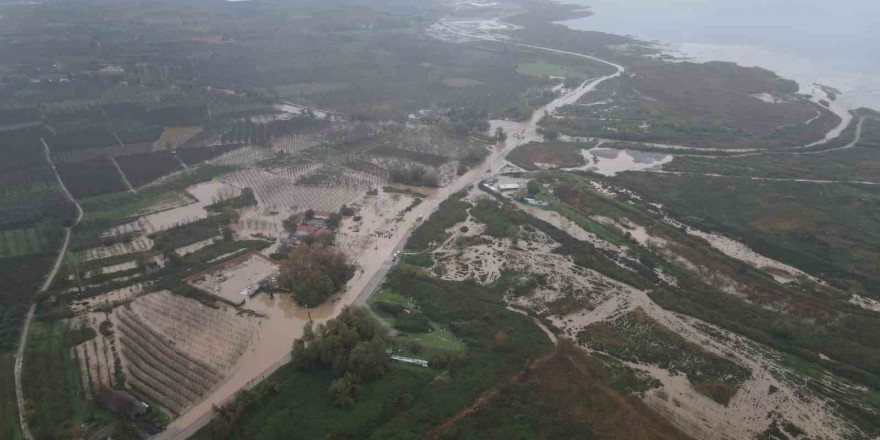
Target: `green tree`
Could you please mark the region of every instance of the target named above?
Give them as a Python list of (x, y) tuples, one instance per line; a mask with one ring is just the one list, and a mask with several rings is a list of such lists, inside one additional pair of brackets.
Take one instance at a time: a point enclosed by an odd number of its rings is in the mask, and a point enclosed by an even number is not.
[(340, 378), (333, 381), (328, 389), (329, 393), (332, 397), (335, 405), (346, 408), (352, 406), (354, 402), (354, 396), (359, 389), (359, 377), (347, 372)]
[(540, 184), (539, 184), (533, 180), (530, 180), (527, 184), (527, 190), (530, 197), (532, 197), (541, 192), (541, 188)]
[(234, 239), (234, 232), (231, 228), (227, 227), (223, 227), (221, 231), (222, 237), (224, 241), (229, 242), (233, 241)]
[(507, 137), (506, 133), (502, 127), (497, 127), (495, 133), (495, 139), (497, 142), (501, 142), (506, 141)]
[(334, 230), (338, 228), (339, 227), (342, 215), (338, 213), (331, 213), (328, 218), (326, 222), (329, 229)]

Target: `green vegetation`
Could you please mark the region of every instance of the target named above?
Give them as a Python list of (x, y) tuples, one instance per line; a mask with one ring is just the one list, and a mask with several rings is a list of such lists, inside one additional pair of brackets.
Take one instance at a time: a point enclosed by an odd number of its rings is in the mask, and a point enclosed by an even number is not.
[(529, 216), (521, 211), (517, 210), (510, 203), (501, 203), (489, 197), (481, 197), (470, 211), (474, 219), (486, 225), (485, 234), (497, 238), (507, 237), (514, 238), (519, 235), (519, 225), (526, 224), (529, 220)]
[(150, 237), (154, 242), (154, 248), (161, 252), (175, 249), (192, 244), (218, 236), (220, 233), (219, 229), (230, 222), (230, 218), (224, 214), (208, 216), (207, 218), (151, 234)]
[[(356, 397), (350, 408), (342, 408), (336, 405), (328, 389), (334, 381), (344, 377), (343, 372), (330, 370), (298, 371), (292, 368), (283, 368), (267, 381), (277, 391), (267, 392), (259, 402), (249, 406), (232, 427), (228, 438), (279, 439), (304, 438), (418, 439), (425, 437), (429, 430), (456, 414), (462, 407), (470, 405), (477, 396), (517, 371), (529, 360), (533, 360), (551, 348), (550, 340), (526, 317), (507, 310), (495, 293), (473, 285), (424, 278), (411, 271), (399, 270), (390, 275), (385, 293), (380, 293), (385, 300), (413, 297), (430, 321), (446, 326), (467, 348), (467, 359), (444, 364), (442, 357), (432, 361), (430, 369), (390, 363), (387, 373), (380, 378), (358, 384)], [(212, 432), (204, 429), (199, 438), (223, 439)], [(295, 417), (298, 423), (290, 424), (291, 417)], [(400, 294), (391, 294), (386, 290), (392, 290)]]
[(518, 65), (517, 70), (520, 74), (544, 78), (549, 77), (559, 77), (581, 79), (586, 79), (583, 72), (572, 68), (544, 61), (533, 61), (531, 62), (522, 62)]
[(386, 186), (382, 188), (384, 192), (390, 194), (402, 194), (409, 195), (414, 197), (423, 198), (428, 197), (423, 194), (408, 188), (406, 189), (401, 189), (394, 187)]
[(423, 252), (424, 253), (406, 254), (404, 255), (402, 261), (407, 264), (425, 268), (429, 268), (434, 265), (434, 260), (431, 253)]
[(71, 356), (71, 349), (86, 336), (82, 331), (71, 328), (60, 320), (53, 320), (50, 314), (38, 316), (31, 325), (31, 332), (25, 352), (25, 361), (28, 367), (23, 370), (22, 379), (30, 428), (36, 437), (42, 439), (65, 439), (75, 436), (82, 430), (84, 425), (87, 433), (90, 426), (107, 422), (111, 420), (110, 416), (93, 402), (86, 400), (76, 359)]
[(565, 167), (570, 168), (586, 165), (584, 157), (580, 150), (592, 148), (594, 144), (589, 143), (567, 142), (531, 142), (517, 147), (506, 157), (510, 162), (526, 170), (535, 170), (539, 169), (541, 165), (557, 168)]
[(222, 200), (205, 207), (209, 212), (221, 212), (230, 209), (240, 209), (258, 204), (253, 191), (251, 188), (244, 188), (239, 195), (226, 200)]
[(431, 216), (415, 229), (408, 240), (406, 246), (407, 250), (424, 251), (428, 251), (433, 244), (438, 244), (447, 238), (446, 230), (461, 222), (465, 221), (468, 216), (467, 210), (472, 206), (470, 203), (459, 200), (453, 197), (440, 203), (438, 207), (431, 215)]
[(0, 230), (0, 257), (12, 257), (31, 254), (36, 254), (55, 251), (60, 245), (61, 238), (64, 233), (58, 228), (29, 228), (25, 229)]
[(877, 217), (880, 198), (880, 189), (866, 185), (835, 184), (831, 185), (760, 181), (738, 178), (720, 178), (689, 175), (683, 176), (642, 173), (625, 173), (613, 180), (661, 204), (675, 217), (705, 231), (718, 232), (738, 238), (759, 253), (789, 264), (832, 283), (843, 290), (855, 289), (868, 296), (880, 286), (880, 274), (875, 269), (880, 263), (880, 224)]
[(308, 307), (314, 307), (319, 305), (332, 295), (340, 291), (354, 274), (354, 268), (347, 263), (345, 254), (329, 245), (318, 243), (309, 244), (303, 243), (291, 250), (281, 272), (281, 285), (292, 290), (294, 301), (299, 304)]
[[(735, 231), (752, 231), (729, 216), (752, 216), (749, 210), (754, 208), (759, 215), (767, 214), (767, 204), (757, 208), (750, 205), (761, 199), (776, 200), (777, 204), (768, 209), (779, 209), (804, 222), (810, 218), (806, 196), (812, 192), (815, 201), (828, 201), (828, 210), (836, 203), (853, 206), (846, 198), (840, 200), (841, 191), (872, 190), (868, 187), (855, 185), (782, 184), (743, 181), (741, 186), (738, 179), (702, 178), (691, 176), (659, 176), (646, 173), (626, 173), (612, 179), (613, 183), (645, 181), (643, 185), (629, 186), (641, 195), (642, 200), (615, 189), (614, 199), (599, 194), (582, 174), (560, 173), (552, 176), (557, 180), (554, 195), (561, 199), (551, 201), (551, 207), (593, 232), (627, 246), (638, 262), (626, 262), (631, 270), (622, 270), (619, 266), (600, 264), (602, 259), (575, 257), (576, 262), (593, 266), (598, 271), (634, 286), (646, 289), (651, 299), (666, 309), (696, 317), (791, 355), (798, 375), (818, 378), (831, 372), (844, 379), (867, 386), (869, 391), (857, 393), (840, 393), (814, 386), (814, 391), (835, 401), (850, 419), (871, 433), (878, 429), (869, 415), (878, 404), (874, 395), (880, 385), (875, 372), (877, 347), (870, 335), (879, 332), (877, 314), (847, 304), (848, 294), (801, 281), (787, 286), (777, 283), (764, 272), (720, 253), (703, 240), (690, 236), (649, 213), (656, 208), (645, 201), (661, 200), (673, 217), (704, 229), (719, 231), (733, 237), (740, 232), (706, 227), (707, 213), (719, 209), (725, 199), (723, 210), (712, 215), (739, 227)], [(666, 260), (661, 247), (644, 248), (627, 236), (624, 226), (600, 229), (578, 219), (595, 215), (611, 218), (621, 225), (635, 224), (645, 228), (650, 235), (671, 243), (663, 248), (702, 266), (702, 272), (695, 272)], [(720, 290), (702, 275), (708, 272), (724, 275), (737, 284), (739, 293), (747, 295), (747, 301)], [(559, 231), (547, 228), (552, 237), (565, 245), (556, 252), (573, 252), (567, 245), (582, 246)], [(676, 277), (678, 286), (662, 284), (651, 269), (656, 267)], [(677, 202), (671, 197), (694, 193), (695, 200)], [(796, 189), (804, 193), (802, 200), (791, 193), (776, 191)], [(725, 390), (714, 386), (703, 390), (708, 394)], [(851, 289), (859, 286), (851, 280), (841, 285)], [(839, 226), (826, 221), (821, 224), (836, 231)], [(838, 221), (848, 222), (845, 216), (837, 215)], [(777, 243), (793, 244), (790, 238)], [(864, 240), (866, 235), (848, 235)], [(588, 248), (581, 248), (585, 255), (590, 256)], [(785, 207), (793, 203), (798, 203), (798, 208)], [(663, 182), (668, 177), (679, 182)], [(810, 237), (798, 234), (792, 237)]]
[(387, 372), (387, 331), (366, 309), (345, 307), (337, 317), (312, 329), (311, 323), (307, 323), (302, 337), (294, 341), (291, 366), (298, 371), (323, 370), (330, 370), (343, 376), (332, 382), (328, 389), (337, 407), (351, 407), (362, 380), (372, 380), (380, 378)]
[[(629, 141), (658, 142), (720, 148), (778, 148), (804, 145), (823, 138), (826, 133), (840, 122), (840, 118), (828, 110), (803, 98), (792, 99), (778, 104), (768, 104), (754, 96), (761, 93), (790, 98), (799, 89), (795, 81), (785, 80), (764, 69), (742, 67), (727, 62), (689, 63), (669, 63), (650, 60), (638, 60), (629, 63), (630, 74), (601, 84), (596, 93), (589, 94), (590, 101), (599, 104), (588, 106), (568, 106), (564, 108), (565, 118), (544, 118), (541, 123), (545, 129), (580, 136), (591, 136)], [(817, 116), (809, 125), (804, 123)]]
[(11, 440), (20, 440), (23, 438), (20, 427), (15, 388), (14, 383), (14, 368), (15, 356), (14, 352), (4, 352), (0, 354), (0, 437)]
[(591, 348), (611, 355), (621, 360), (654, 364), (675, 374), (679, 372), (684, 373), (697, 391), (708, 396), (721, 405), (727, 405), (736, 393), (739, 386), (751, 376), (750, 371), (729, 360), (717, 356), (706, 351), (663, 326), (651, 318), (641, 308), (620, 317), (613, 321), (592, 324), (577, 334), (578, 340)]
[(540, 286), (546, 285), (546, 280), (547, 276), (543, 274), (529, 273), (506, 271), (501, 271), (500, 275), (497, 280), (493, 283), (492, 287), (503, 294), (508, 294), (514, 297), (528, 297)]
[[(663, 169), (682, 173), (711, 174), (778, 179), (801, 179), (845, 181), (880, 182), (877, 177), (880, 172), (880, 152), (865, 142), (865, 129), (862, 130), (862, 141), (855, 147), (821, 154), (799, 155), (780, 153), (774, 153), (737, 157), (678, 157)], [(845, 146), (854, 140), (858, 118), (854, 118), (852, 122), (838, 138), (815, 148), (829, 149)], [(870, 120), (866, 119), (863, 124), (868, 124)]]
[(0, 348), (0, 352), (14, 348), (17, 344), (20, 330), (20, 324), (27, 309), (51, 268), (58, 254), (52, 251), (52, 253), (34, 254), (0, 259), (0, 286), (4, 286), (0, 294)]
[(862, 128), (861, 138), (858, 144), (859, 146), (868, 147), (876, 147), (880, 146), (880, 119), (875, 115), (869, 117), (865, 117)]

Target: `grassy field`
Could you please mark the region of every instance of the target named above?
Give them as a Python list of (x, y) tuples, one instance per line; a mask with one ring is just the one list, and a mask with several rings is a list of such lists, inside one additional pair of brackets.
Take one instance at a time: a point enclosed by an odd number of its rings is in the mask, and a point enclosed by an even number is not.
[(6, 352), (0, 353), (0, 438), (12, 440), (20, 440), (23, 438), (20, 429), (16, 395), (14, 385), (14, 360), (15, 352)]
[(523, 75), (545, 78), (550, 77), (563, 77), (568, 78), (587, 79), (583, 72), (573, 68), (545, 61), (532, 61), (530, 62), (521, 62), (517, 67), (517, 72)]
[(26, 229), (21, 229), (0, 231), (0, 257), (9, 257), (55, 251), (59, 245), (61, 231), (56, 229), (40, 228), (30, 228)]
[[(406, 351), (416, 356), (421, 353), (412, 353), (413, 343), (418, 346), (417, 350), (421, 349), (451, 351), (461, 352), (465, 350), (465, 344), (449, 331), (448, 326), (429, 322), (430, 330), (426, 332), (408, 333), (399, 334), (393, 341), (396, 348)], [(382, 311), (380, 304), (408, 305), (412, 300), (390, 289), (384, 289), (370, 296), (368, 303), (379, 316), (393, 326), (395, 325), (395, 317)]]
[(30, 427), (36, 438), (43, 439), (65, 439), (77, 436), (84, 426), (97, 425), (111, 420), (109, 414), (92, 402), (86, 400), (76, 359), (71, 354), (71, 348), (81, 341), (82, 336), (60, 320), (50, 320), (36, 319), (32, 322), (25, 354), (25, 362), (27, 367), (23, 372), (22, 379)]
[(471, 207), (470, 203), (458, 200), (449, 199), (440, 203), (437, 210), (414, 231), (408, 240), (406, 246), (407, 250), (427, 251), (432, 243), (439, 243), (446, 238), (446, 230), (454, 225), (467, 219), (467, 210)]

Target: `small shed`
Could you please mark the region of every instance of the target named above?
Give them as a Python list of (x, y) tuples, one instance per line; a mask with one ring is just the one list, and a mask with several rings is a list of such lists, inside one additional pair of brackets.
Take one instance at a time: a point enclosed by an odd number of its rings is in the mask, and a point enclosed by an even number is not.
[(503, 183), (498, 185), (498, 188), (502, 191), (506, 191), (519, 190), (521, 187), (521, 185), (517, 183)]

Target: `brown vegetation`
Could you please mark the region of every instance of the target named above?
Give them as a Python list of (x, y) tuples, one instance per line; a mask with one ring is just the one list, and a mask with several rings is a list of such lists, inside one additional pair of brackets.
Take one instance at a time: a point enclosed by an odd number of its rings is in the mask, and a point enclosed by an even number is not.
[(447, 439), (470, 438), (477, 432), (480, 438), (493, 439), (509, 438), (510, 432), (498, 424), (499, 417), (515, 416), (517, 426), (534, 438), (575, 438), (614, 438), (638, 440), (643, 439), (686, 439), (690, 438), (635, 397), (628, 396), (615, 388), (611, 373), (605, 365), (567, 340), (561, 340), (556, 350), (515, 376), (489, 400), (481, 397), (480, 406), (438, 437)]

